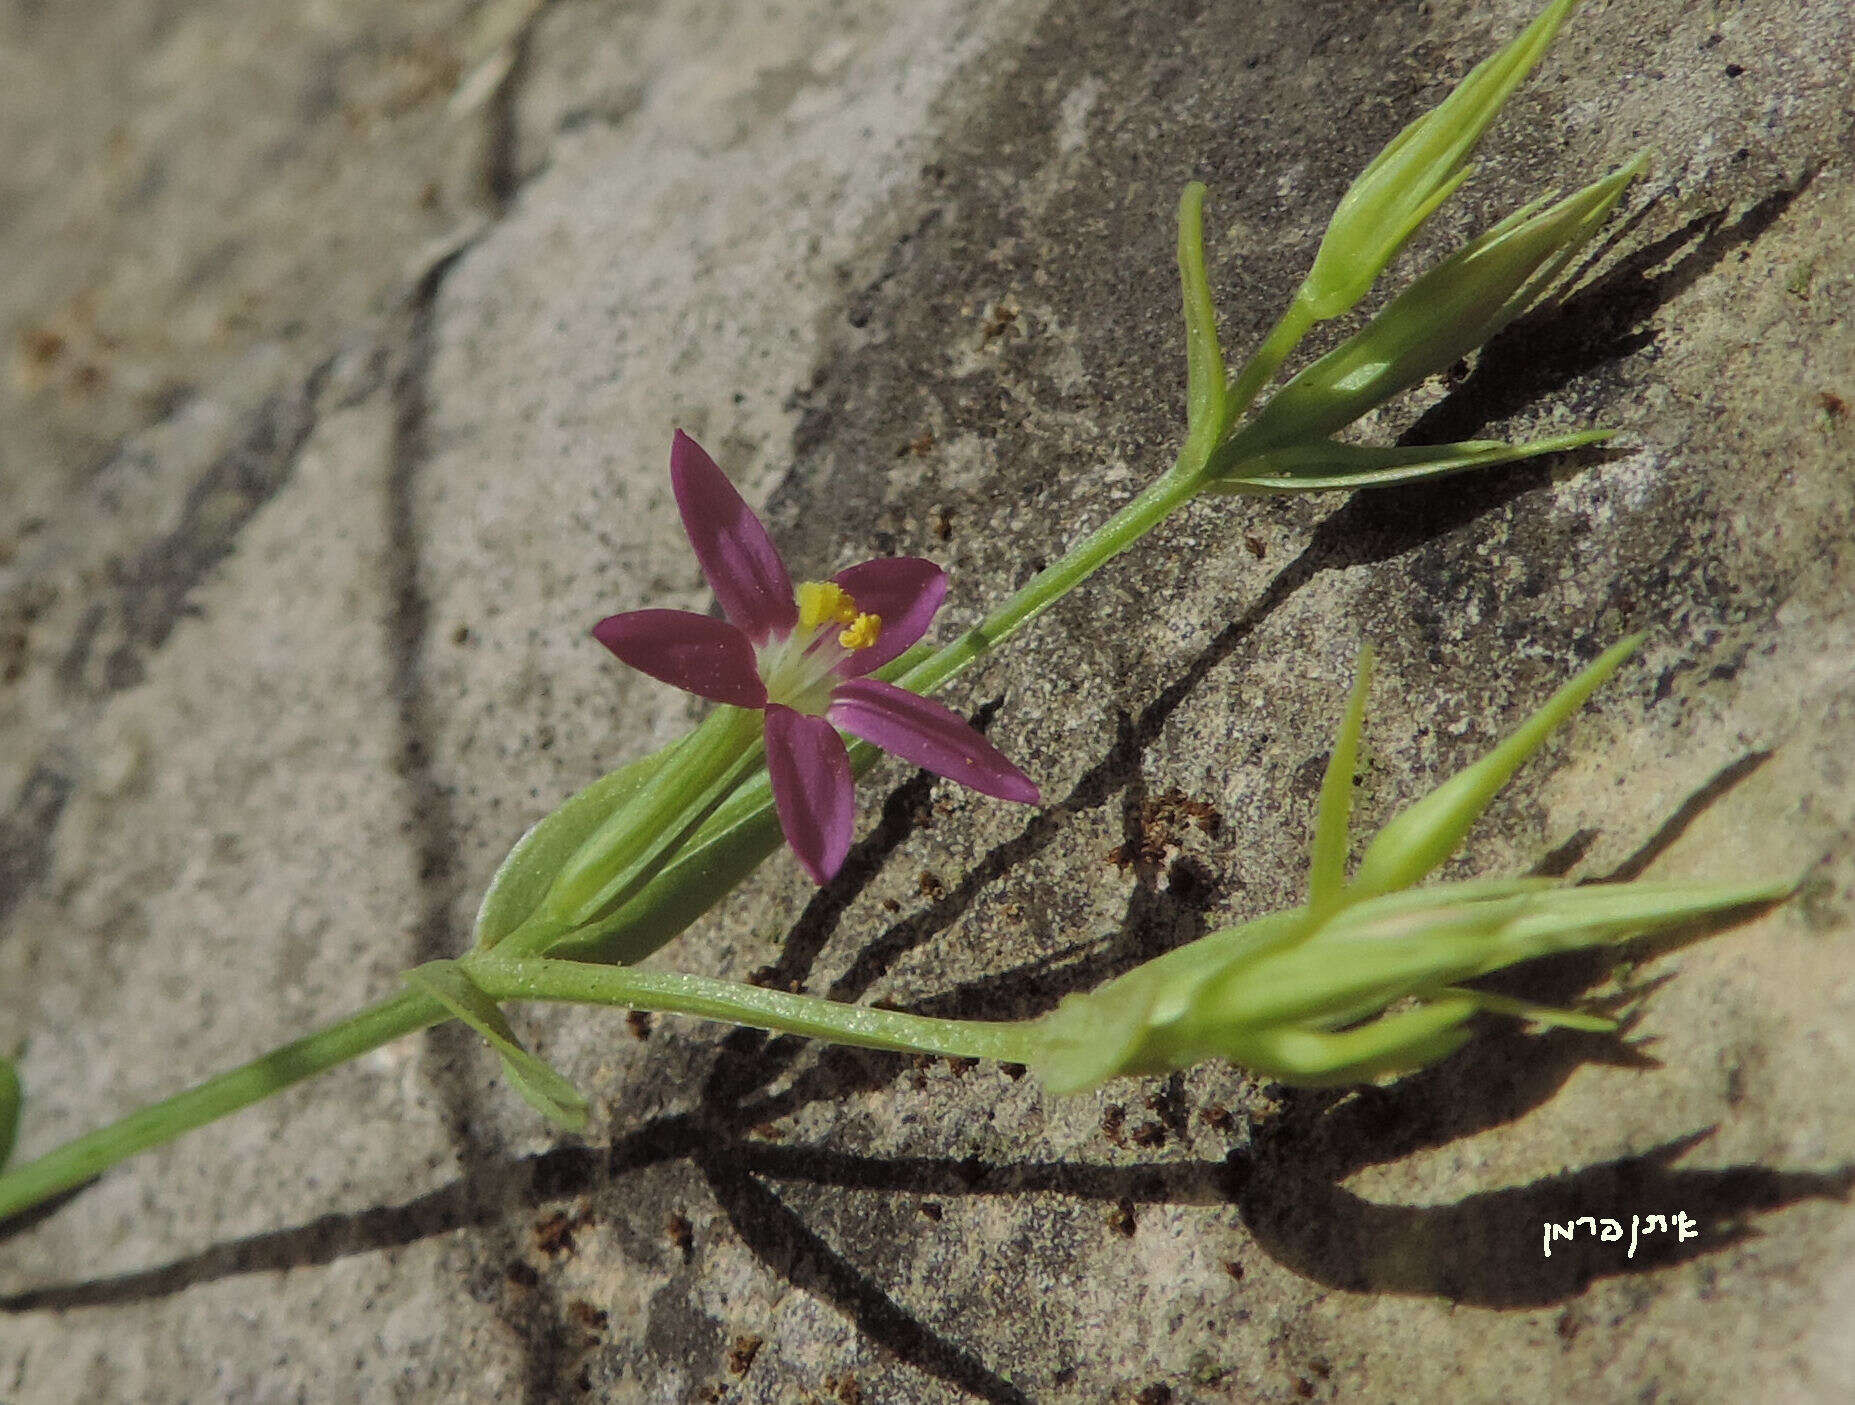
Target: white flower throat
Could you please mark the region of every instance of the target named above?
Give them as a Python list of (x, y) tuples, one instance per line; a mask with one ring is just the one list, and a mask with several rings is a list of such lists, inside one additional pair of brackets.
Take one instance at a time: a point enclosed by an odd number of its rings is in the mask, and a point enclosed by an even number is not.
[(840, 666), (846, 658), (877, 643), (883, 625), (879, 616), (861, 611), (850, 594), (834, 582), (801, 582), (795, 592), (799, 613), (798, 625), (787, 637), (771, 640), (757, 652), (757, 667), (770, 701), (810, 716), (824, 716)]

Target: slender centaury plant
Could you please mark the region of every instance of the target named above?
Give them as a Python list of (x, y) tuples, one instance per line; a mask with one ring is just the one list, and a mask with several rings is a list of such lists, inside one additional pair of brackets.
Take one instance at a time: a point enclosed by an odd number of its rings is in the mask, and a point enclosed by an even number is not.
[[(882, 749), (1007, 802), (1036, 803), (1035, 783), (932, 695), (1183, 505), (1201, 497), (1378, 488), (1599, 442), (1602, 429), (1528, 442), (1376, 447), (1335, 438), (1369, 411), (1468, 354), (1545, 296), (1646, 163), (1641, 155), (1570, 196), (1533, 201), (1419, 277), (1333, 349), (1257, 402), (1315, 324), (1351, 313), (1425, 219), (1465, 180), (1474, 146), (1565, 21), (1576, 0), (1554, 0), (1525, 31), (1396, 137), (1361, 174), (1338, 205), (1306, 279), (1258, 351), (1232, 375), (1217, 336), (1202, 244), (1203, 185), (1188, 185), (1179, 206), (1178, 245), (1186, 335), (1186, 435), (1175, 462), (1111, 518), (950, 643), (922, 642), (947, 588), (939, 567), (916, 559), (875, 560), (795, 588), (766, 531), (706, 453), (678, 433), (670, 465), (681, 519), (726, 620), (656, 609), (612, 616), (593, 631), (623, 661), (717, 704), (686, 738), (594, 781), (525, 833), (488, 885), (468, 954), (407, 971), (403, 990), (360, 1012), (0, 1174), (0, 1219), (42, 1202), (129, 1157), (404, 1035), (455, 1017), (485, 1036), (523, 1096), (563, 1129), (586, 1124), (586, 1098), (518, 1041), (500, 1009), (506, 1001), (560, 1001), (684, 1013), (873, 1047), (1022, 1061), (1058, 1092), (1218, 1057), (1294, 1083), (1365, 1080), (1417, 1067), (1458, 1047), (1482, 1012), (1581, 1027), (1609, 1027), (1599, 1015), (1534, 1007), (1466, 984), (1496, 969), (1549, 952), (1594, 946), (1783, 894), (1786, 885), (1629, 883), (1568, 889), (1530, 878), (1416, 885), (1452, 852), (1495, 791), (1634, 646), (1619, 644), (1570, 682), (1503, 744), (1384, 826), (1346, 878), (1350, 786), (1371, 659), (1364, 658), (1322, 789), (1306, 903), (1194, 941), (1027, 1022), (946, 1021), (638, 967), (787, 841), (814, 880), (829, 881), (852, 842), (852, 783)], [(22, 1100), (15, 1064), (0, 1059), (0, 1166), (11, 1149)]]

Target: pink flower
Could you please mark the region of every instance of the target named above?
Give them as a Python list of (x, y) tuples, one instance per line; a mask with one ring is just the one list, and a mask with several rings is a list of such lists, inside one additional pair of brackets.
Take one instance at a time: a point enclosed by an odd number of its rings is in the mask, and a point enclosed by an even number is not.
[(803, 866), (821, 885), (835, 875), (849, 849), (854, 825), (853, 778), (840, 728), (914, 764), (986, 794), (1017, 802), (1039, 803), (1037, 787), (960, 717), (937, 703), (866, 675), (903, 653), (925, 634), (947, 591), (941, 568), (917, 557), (870, 560), (796, 589), (766, 530), (710, 457), (679, 430), (671, 454), (671, 481), (686, 533), (727, 621), (681, 611), (654, 609), (615, 615), (595, 625), (593, 636), (631, 667), (712, 701), (763, 711), (768, 771), (783, 832)]

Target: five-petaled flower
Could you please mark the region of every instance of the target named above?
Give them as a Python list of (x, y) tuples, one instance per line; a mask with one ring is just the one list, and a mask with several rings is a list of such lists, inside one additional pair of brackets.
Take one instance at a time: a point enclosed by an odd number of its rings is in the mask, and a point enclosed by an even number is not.
[(946, 594), (946, 578), (938, 566), (919, 558), (875, 559), (841, 571), (827, 581), (794, 585), (766, 530), (711, 458), (679, 430), (670, 456), (673, 489), (686, 533), (726, 621), (682, 611), (655, 609), (614, 615), (594, 626), (594, 636), (629, 666), (714, 702), (763, 711), (767, 765), (782, 831), (802, 864), (819, 884), (834, 876), (847, 854), (854, 825), (853, 779), (840, 728), (912, 763), (991, 796), (1034, 805), (1040, 799), (1036, 786), (961, 718), (935, 702), (867, 675), (901, 654), (923, 636)]

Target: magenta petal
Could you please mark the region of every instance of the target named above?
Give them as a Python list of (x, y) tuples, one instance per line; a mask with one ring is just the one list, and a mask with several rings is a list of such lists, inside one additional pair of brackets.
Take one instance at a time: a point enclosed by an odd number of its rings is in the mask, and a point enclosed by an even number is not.
[(754, 649), (744, 634), (730, 623), (683, 611), (653, 609), (615, 615), (599, 622), (591, 633), (625, 663), (662, 681), (716, 702), (751, 708), (763, 707), (767, 698), (764, 685), (758, 674)]
[(683, 523), (704, 575), (727, 617), (756, 644), (764, 643), (773, 632), (789, 633), (798, 621), (792, 584), (784, 564), (765, 529), (717, 465), (693, 440), (679, 430), (675, 434), (671, 458), (672, 485)]
[(877, 640), (871, 647), (849, 654), (839, 670), (841, 676), (850, 677), (868, 674), (901, 654), (923, 636), (948, 591), (945, 573), (935, 563), (919, 558), (887, 558), (867, 561), (838, 573), (832, 579), (850, 595), (860, 611), (877, 615), (883, 621)]
[(831, 722), (777, 704), (766, 708), (765, 736), (768, 770), (781, 828), (796, 856), (817, 883), (825, 884), (839, 871), (850, 846), (854, 824), (853, 778), (846, 748)]
[(870, 679), (852, 679), (836, 686), (827, 716), (839, 727), (903, 759), (986, 794), (1023, 803), (1040, 803), (1039, 789), (965, 721), (941, 705), (890, 684)]

